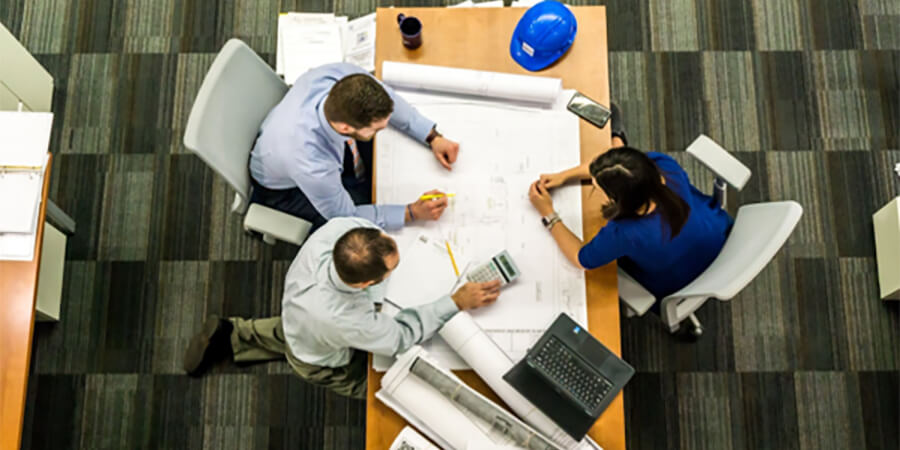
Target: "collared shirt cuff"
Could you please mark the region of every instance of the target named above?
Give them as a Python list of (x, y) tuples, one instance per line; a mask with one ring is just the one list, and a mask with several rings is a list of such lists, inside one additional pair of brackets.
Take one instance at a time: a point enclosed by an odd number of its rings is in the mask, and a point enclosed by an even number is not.
[(385, 229), (390, 230), (399, 230), (405, 225), (405, 217), (406, 205), (382, 205), (381, 207), (384, 213), (385, 225)]
[(443, 297), (436, 301), (436, 311), (441, 321), (444, 322), (448, 321), (454, 315), (460, 311), (456, 304), (451, 297), (448, 295)]
[(428, 146), (426, 139), (436, 124), (435, 122), (424, 117), (414, 118), (414, 122), (410, 128), (412, 137), (414, 138), (424, 145)]

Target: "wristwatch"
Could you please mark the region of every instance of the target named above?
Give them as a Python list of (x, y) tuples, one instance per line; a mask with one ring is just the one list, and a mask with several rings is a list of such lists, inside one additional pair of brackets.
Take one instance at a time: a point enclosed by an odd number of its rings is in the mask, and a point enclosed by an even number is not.
[(432, 143), (435, 138), (443, 136), (437, 131), (436, 124), (432, 129), (428, 135), (425, 140), (429, 147)]
[(561, 220), (557, 212), (554, 211), (550, 214), (541, 218), (542, 223), (548, 230), (552, 228), (553, 225)]

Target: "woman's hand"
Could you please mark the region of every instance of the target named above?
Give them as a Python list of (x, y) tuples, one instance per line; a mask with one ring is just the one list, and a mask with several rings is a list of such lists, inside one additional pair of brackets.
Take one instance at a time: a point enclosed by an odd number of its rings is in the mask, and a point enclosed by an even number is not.
[(562, 171), (558, 173), (548, 174), (540, 174), (539, 184), (544, 188), (548, 190), (560, 186), (566, 182), (568, 178)]
[(542, 217), (549, 215), (554, 212), (552, 198), (546, 188), (542, 184), (540, 180), (535, 182), (530, 186), (529, 193), (529, 198), (533, 206)]

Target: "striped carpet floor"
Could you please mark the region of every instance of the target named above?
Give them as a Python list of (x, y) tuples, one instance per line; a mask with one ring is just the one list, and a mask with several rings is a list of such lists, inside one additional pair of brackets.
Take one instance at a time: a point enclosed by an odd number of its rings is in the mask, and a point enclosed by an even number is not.
[[(696, 344), (672, 339), (654, 318), (623, 319), (623, 355), (639, 371), (625, 390), (627, 442), (630, 449), (897, 449), (900, 412), (900, 304), (878, 300), (871, 213), (900, 193), (900, 181), (891, 168), (900, 161), (900, 2), (894, 0), (608, 0), (608, 5), (611, 91), (623, 110), (632, 145), (675, 155), (700, 187), (709, 186), (710, 176), (682, 150), (699, 132), (708, 134), (734, 152), (755, 174), (746, 188), (732, 197), (731, 206), (766, 200), (794, 199), (804, 204), (805, 215), (782, 254), (731, 303), (710, 304), (699, 312), (707, 334)], [(444, 5), (441, 1), (307, 0), (0, 0), (0, 19), (55, 77), (52, 198), (78, 221), (78, 234), (69, 242), (61, 323), (37, 325), (22, 448), (145, 449), (361, 449), (365, 431), (364, 403), (335, 396), (304, 384), (281, 362), (244, 368), (222, 365), (200, 380), (179, 373), (180, 352), (207, 314), (262, 316), (278, 313), (283, 276), (296, 249), (285, 245), (272, 248), (246, 238), (228, 209), (231, 194), (225, 183), (180, 144), (189, 109), (205, 72), (224, 40), (239, 36), (273, 65), (278, 11), (332, 12), (358, 17), (380, 6)]]

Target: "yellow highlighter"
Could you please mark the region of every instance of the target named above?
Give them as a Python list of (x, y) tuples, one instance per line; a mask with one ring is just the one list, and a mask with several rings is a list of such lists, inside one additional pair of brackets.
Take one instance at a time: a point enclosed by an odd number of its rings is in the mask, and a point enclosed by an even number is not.
[(423, 195), (418, 199), (423, 200), (430, 200), (445, 197), (453, 197), (457, 194), (451, 193), (447, 193), (443, 194), (431, 194)]
[(448, 241), (445, 241), (445, 244), (455, 273), (458, 278), (460, 276), (458, 268), (450, 246)]

